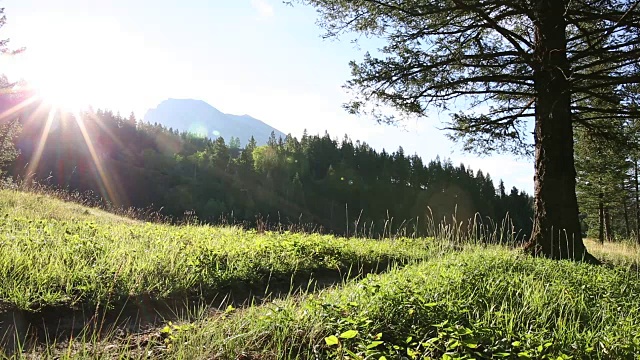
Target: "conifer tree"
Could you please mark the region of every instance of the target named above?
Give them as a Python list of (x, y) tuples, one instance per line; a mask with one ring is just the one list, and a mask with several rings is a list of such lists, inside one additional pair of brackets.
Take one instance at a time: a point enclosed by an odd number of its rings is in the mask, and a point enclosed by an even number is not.
[[(603, 243), (605, 239), (612, 241), (615, 235), (611, 222), (612, 214), (621, 207), (628, 195), (624, 187), (630, 168), (630, 163), (628, 159), (628, 149), (623, 142), (609, 141), (592, 135), (585, 129), (577, 129), (576, 134), (576, 149), (577, 191), (581, 212), (587, 216), (586, 222), (591, 230), (589, 235), (598, 237), (599, 241)], [(612, 122), (608, 122), (609, 128), (607, 132), (611, 134), (625, 132), (620, 122), (616, 128)], [(597, 229), (597, 233), (593, 230)]]
[[(2, 108), (0, 112), (0, 176), (2, 173), (2, 167), (14, 160), (19, 153), (14, 144), (14, 142), (20, 131), (21, 127), (16, 114), (9, 109), (15, 106), (14, 84), (9, 81), (5, 75), (0, 75), (0, 97), (2, 97)], [(10, 56), (23, 51), (23, 49), (15, 50), (9, 50), (8, 45), (9, 39), (0, 40), (0, 56)], [(6, 15), (4, 15), (4, 8), (0, 8), (0, 29), (6, 24)]]
[[(576, 193), (576, 173), (574, 163), (574, 127), (589, 127), (592, 122), (637, 116), (639, 110), (626, 106), (600, 106), (601, 103), (619, 103), (622, 99), (609, 93), (640, 81), (640, 70), (633, 66), (640, 54), (638, 35), (640, 28), (640, 10), (635, 0), (434, 0), (412, 1), (382, 0), (293, 0), (316, 7), (320, 15), (320, 23), (330, 37), (352, 32), (381, 37), (386, 43), (376, 55), (367, 54), (361, 63), (351, 62), (352, 78), (346, 83), (356, 96), (346, 107), (350, 112), (371, 114), (380, 122), (395, 122), (397, 118), (386, 115), (384, 108), (391, 107), (403, 115), (428, 117), (431, 105), (447, 109), (453, 99), (466, 96), (473, 109), (453, 115), (448, 127), (452, 132), (451, 137), (460, 142), (469, 150), (484, 153), (497, 150), (519, 153), (533, 153), (535, 157), (535, 206), (534, 229), (527, 250), (556, 259), (573, 259), (598, 263), (582, 243)], [(528, 142), (526, 120), (534, 120), (533, 144)]]

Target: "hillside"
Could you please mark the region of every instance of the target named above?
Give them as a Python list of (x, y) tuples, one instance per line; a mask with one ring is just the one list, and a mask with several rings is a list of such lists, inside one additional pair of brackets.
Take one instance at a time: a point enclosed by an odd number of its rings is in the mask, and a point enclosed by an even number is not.
[(531, 258), (505, 247), (459, 243), (451, 247), (451, 238), (373, 240), (304, 234), (248, 231), (233, 227), (215, 227), (190, 224), (175, 226), (138, 222), (80, 205), (60, 201), (54, 197), (0, 189), (0, 264), (6, 271), (0, 274), (0, 340), (1, 348), (22, 358), (138, 359), (149, 358), (181, 359), (210, 358), (220, 359), (367, 358), (379, 359), (412, 358), (468, 359), (472, 358), (547, 359), (593, 358), (629, 358), (640, 350), (640, 282), (637, 275), (638, 247), (621, 244), (600, 246), (588, 241), (589, 249), (611, 266), (596, 266)]
[(37, 194), (5, 189), (0, 191), (0, 214), (8, 218), (16, 218), (34, 220), (61, 221), (80, 222), (84, 221), (93, 222), (100, 224), (133, 224), (138, 223), (138, 221), (111, 213), (100, 209), (84, 206), (73, 202), (66, 202), (56, 198), (53, 194)]
[(533, 212), (532, 197), (518, 189), (493, 180), (488, 173), (443, 159), (429, 160), (406, 154), (401, 146), (395, 152), (377, 151), (365, 143), (345, 137), (339, 141), (329, 135), (304, 135), (300, 138), (290, 137), (262, 146), (249, 146), (241, 150), (235, 140), (232, 144), (182, 133), (103, 110), (78, 114), (60, 112), (49, 122), (48, 109), (37, 106), (21, 114), (22, 131), (16, 141), (20, 154), (6, 169), (14, 179), (29, 179), (58, 188), (83, 193), (90, 192), (105, 204), (109, 203), (117, 207), (147, 209), (180, 221), (189, 212), (205, 223), (216, 224), (222, 219), (255, 227), (265, 224), (312, 228), (320, 232), (341, 235), (365, 232), (372, 238), (386, 232), (424, 233), (425, 217), (448, 218), (456, 211), (457, 220), (468, 222), (487, 217), (501, 221), (508, 215), (521, 242), (531, 232)]
[(162, 102), (154, 109), (149, 109), (142, 120), (152, 124), (157, 123), (166, 127), (194, 133), (207, 136), (213, 139), (223, 137), (228, 144), (231, 137), (236, 137), (240, 139), (241, 145), (245, 146), (252, 135), (260, 146), (266, 144), (272, 131), (276, 136), (284, 138), (285, 134), (263, 122), (248, 115), (239, 116), (223, 113), (212, 106), (201, 100), (187, 99), (169, 99)]
[[(0, 190), (0, 227), (4, 229), (3, 240), (14, 239), (0, 250), (0, 262), (12, 262), (11, 270), (0, 276), (0, 284), (11, 282), (15, 289), (0, 289), (3, 301), (23, 310), (31, 310), (49, 306), (84, 305), (94, 306), (105, 301), (124, 302), (130, 297), (151, 296), (161, 299), (165, 297), (214, 294), (238, 282), (258, 286), (271, 277), (288, 280), (294, 275), (308, 276), (318, 271), (348, 271), (353, 265), (369, 268), (383, 267), (426, 258), (428, 249), (416, 252), (413, 241), (398, 242), (353, 240), (328, 236), (245, 231), (237, 227), (215, 227), (204, 225), (173, 226), (135, 221), (95, 209), (61, 201), (50, 196), (24, 193), (13, 190)], [(102, 277), (106, 273), (119, 273), (117, 290), (105, 297), (111, 279)]]

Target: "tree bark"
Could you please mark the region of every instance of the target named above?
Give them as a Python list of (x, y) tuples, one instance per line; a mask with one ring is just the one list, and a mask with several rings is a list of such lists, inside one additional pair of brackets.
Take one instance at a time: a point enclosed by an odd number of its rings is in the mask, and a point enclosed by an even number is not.
[(570, 259), (595, 263), (600, 262), (588, 253), (582, 241), (576, 192), (576, 172), (574, 164), (574, 152), (570, 85), (567, 78), (570, 74), (570, 67), (567, 57), (566, 23), (564, 16), (566, 0), (538, 0), (534, 4), (536, 35), (536, 48), (534, 54), (534, 80), (537, 97), (535, 107), (535, 130), (534, 134), (535, 150), (534, 203), (535, 207), (534, 224), (531, 240), (525, 249), (535, 254), (555, 259)]
[(639, 172), (639, 159), (636, 158), (634, 163), (635, 175), (635, 195), (636, 205), (635, 203), (636, 211), (636, 239), (638, 244), (640, 244), (640, 195)]
[(610, 210), (608, 206), (604, 209), (605, 226), (606, 240), (610, 242), (614, 240), (614, 235), (615, 237), (614, 231), (612, 225), (612, 220)]
[(623, 210), (625, 225), (625, 237), (629, 239), (631, 232), (628, 207), (626, 189), (624, 180), (623, 179), (621, 189), (623, 190), (624, 194), (622, 200)]
[(604, 195), (602, 191), (601, 191), (599, 195), (599, 230), (598, 235), (599, 233), (598, 239), (601, 244), (604, 244), (605, 235), (604, 228), (604, 219), (605, 215), (604, 210), (604, 204), (603, 199)]

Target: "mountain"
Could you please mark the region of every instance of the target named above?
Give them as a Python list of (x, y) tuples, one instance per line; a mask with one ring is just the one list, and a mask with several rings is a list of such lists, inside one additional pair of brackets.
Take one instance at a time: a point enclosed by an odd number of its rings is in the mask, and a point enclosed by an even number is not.
[(238, 137), (242, 145), (246, 144), (252, 135), (259, 145), (265, 145), (273, 130), (276, 136), (285, 138), (285, 134), (263, 122), (248, 115), (239, 116), (223, 113), (202, 100), (188, 99), (169, 99), (161, 102), (156, 108), (148, 110), (143, 119), (145, 122), (161, 124), (166, 127), (194, 133), (212, 138), (223, 137), (228, 144), (231, 137)]

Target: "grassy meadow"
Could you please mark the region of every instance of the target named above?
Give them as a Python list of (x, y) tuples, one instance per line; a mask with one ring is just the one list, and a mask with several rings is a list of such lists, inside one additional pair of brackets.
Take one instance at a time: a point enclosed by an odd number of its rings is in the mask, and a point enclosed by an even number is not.
[[(53, 310), (89, 311), (96, 306), (117, 313), (126, 302), (141, 296), (159, 301), (180, 299), (194, 303), (189, 311), (142, 328), (112, 327), (98, 333), (93, 327), (70, 338), (56, 339), (55, 327), (49, 328), (48, 341), (28, 341), (28, 330), (6, 354), (7, 358), (96, 359), (587, 359), (635, 359), (640, 351), (640, 252), (634, 243), (599, 244), (587, 241), (588, 248), (606, 264), (600, 267), (569, 262), (530, 258), (511, 248), (473, 244), (450, 247), (448, 239), (398, 239), (374, 240), (291, 233), (245, 231), (239, 228), (192, 225), (174, 226), (137, 221), (50, 197), (11, 190), (0, 190), (0, 323), (10, 311), (30, 317)], [(249, 292), (262, 295), (258, 301), (247, 296), (244, 302), (210, 305), (213, 298), (223, 298), (233, 292)]]
[(377, 241), (337, 238), (329, 236), (247, 231), (232, 227), (217, 227), (193, 225), (175, 226), (139, 222), (114, 216), (108, 213), (54, 200), (43, 195), (35, 196), (12, 191), (2, 191), (0, 199), (0, 268), (5, 269), (0, 275), (0, 297), (2, 301), (22, 310), (35, 310), (50, 306), (107, 305), (107, 301), (117, 304), (131, 297), (145, 296), (157, 299), (190, 296), (211, 296), (228, 290), (232, 287), (263, 289), (273, 282), (284, 283), (287, 287), (295, 277), (309, 277), (313, 274), (355, 276), (360, 272), (381, 271), (391, 266), (424, 260), (432, 252), (428, 242), (408, 239)]

